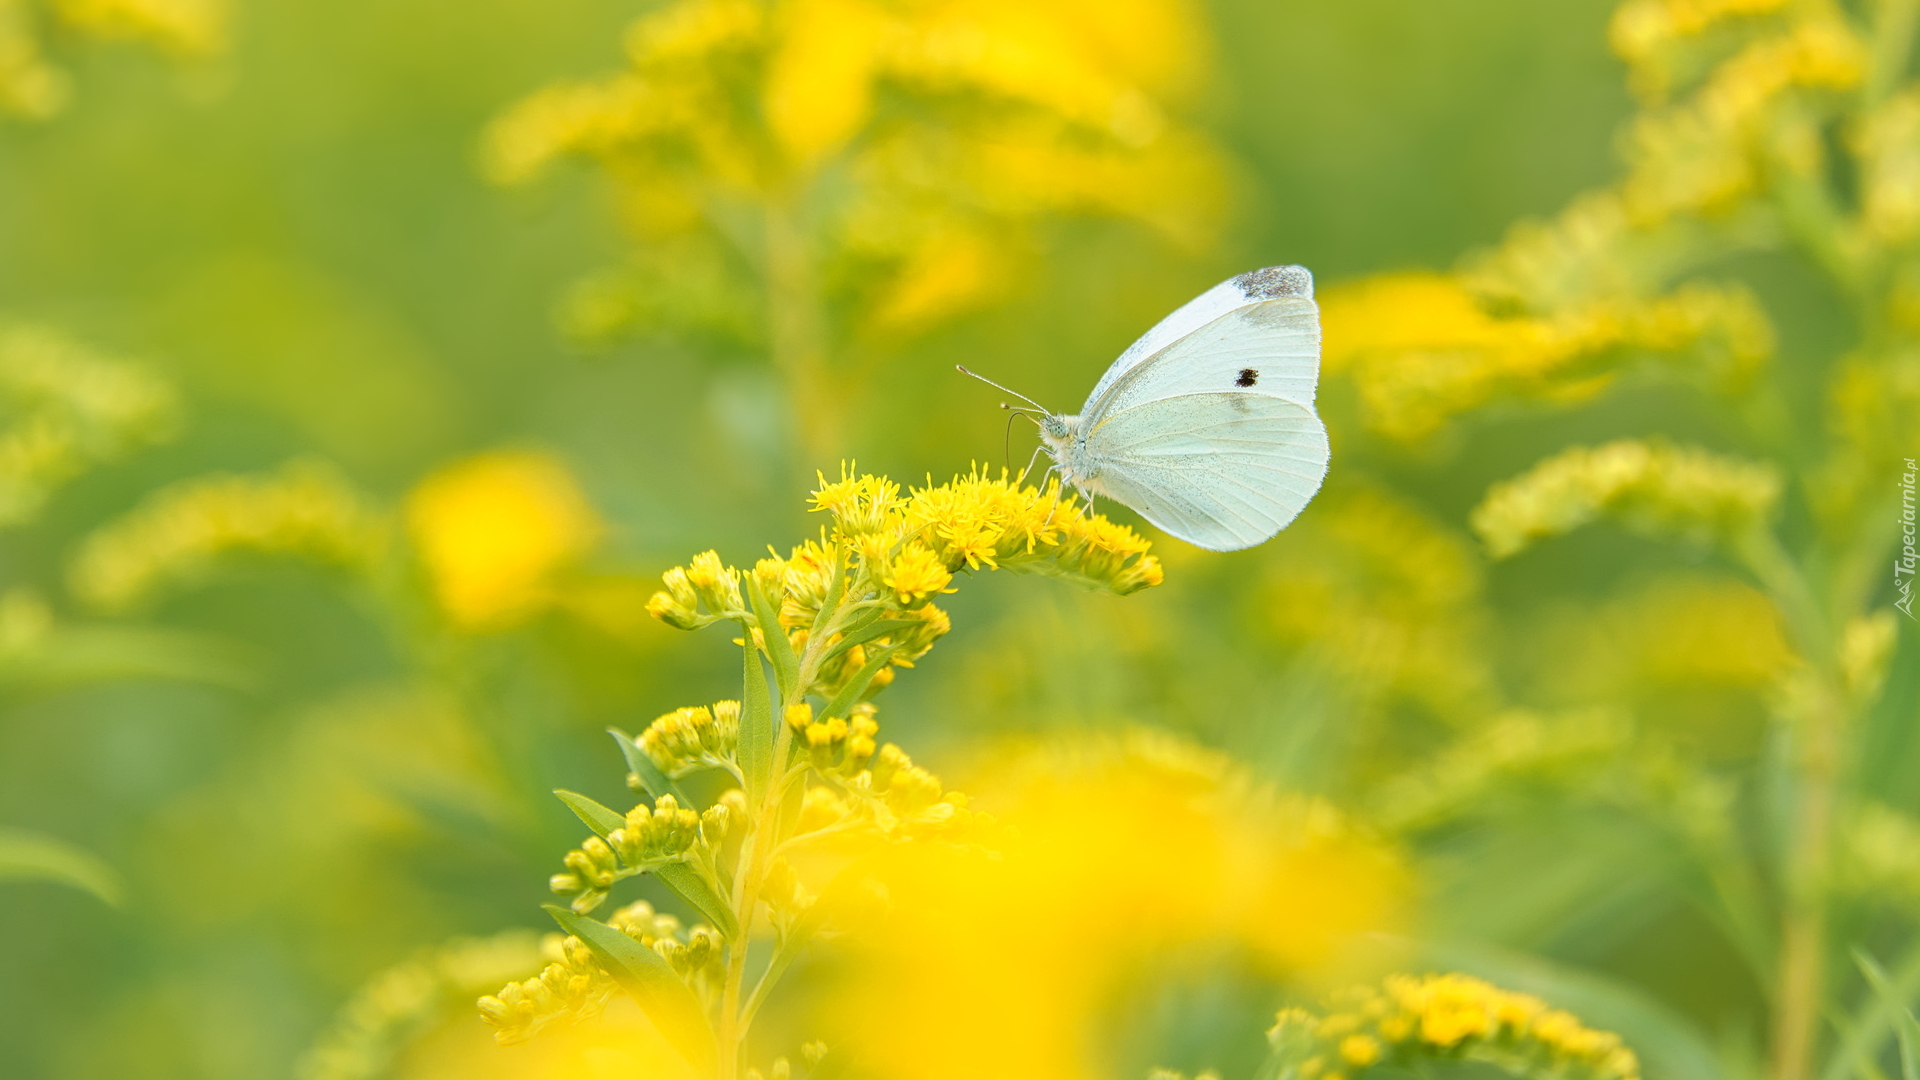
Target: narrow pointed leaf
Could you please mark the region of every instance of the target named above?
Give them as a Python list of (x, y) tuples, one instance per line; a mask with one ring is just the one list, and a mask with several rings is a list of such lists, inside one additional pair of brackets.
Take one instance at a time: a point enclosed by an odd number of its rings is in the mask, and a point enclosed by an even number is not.
[(811, 629), (811, 638), (816, 639), (828, 630), (829, 623), (835, 616), (845, 594), (847, 573), (837, 554), (830, 569), (830, 583)]
[(845, 625), (838, 628), (837, 632), (844, 637), (850, 637), (859, 633), (876, 621), (881, 618), (884, 612), (882, 608), (874, 606), (859, 611), (846, 621)]
[(826, 718), (847, 716), (854, 704), (858, 702), (875, 677), (887, 664), (898, 647), (888, 647), (874, 651), (867, 661), (843, 687), (827, 705), (822, 716)]
[(688, 801), (673, 780), (662, 773), (633, 738), (619, 728), (608, 728), (607, 732), (616, 739), (631, 774), (637, 777), (643, 787), (652, 798), (656, 799), (662, 795), (671, 795), (684, 804)]
[(715, 1057), (712, 1033), (699, 1000), (659, 954), (609, 925), (550, 904), (542, 906), (566, 932), (582, 940), (593, 952), (597, 960), (648, 1015), (662, 1034), (698, 1069), (708, 1069)]
[(908, 629), (924, 625), (917, 620), (897, 620), (883, 619), (869, 623), (859, 630), (851, 632), (835, 643), (827, 655), (828, 660), (857, 645), (861, 645), (898, 630)]
[(773, 726), (772, 705), (759, 651), (753, 643), (749, 634), (744, 643), (743, 691), (738, 753), (749, 801), (754, 804), (763, 796), (770, 780), (772, 766)]
[(564, 789), (554, 789), (553, 794), (561, 801), (598, 835), (604, 838), (616, 829), (623, 828), (625, 824), (625, 816), (586, 796)]
[(1855, 950), (1855, 959), (1875, 994), (1881, 1009), (1891, 1017), (1899, 1048), (1899, 1057), (1903, 1080), (1920, 1080), (1920, 1024), (1910, 1006), (1887, 973), (1868, 954)]
[(798, 662), (789, 639), (779, 621), (777, 612), (754, 575), (744, 574), (747, 593), (760, 629), (767, 655), (773, 667), (783, 703), (797, 700)]
[(663, 864), (653, 870), (654, 875), (695, 908), (730, 941), (739, 938), (738, 922), (731, 908), (695, 868), (683, 861)]
[(0, 880), (39, 880), (59, 883), (88, 892), (108, 904), (119, 904), (123, 891), (120, 877), (96, 856), (56, 838), (22, 830), (0, 829)]

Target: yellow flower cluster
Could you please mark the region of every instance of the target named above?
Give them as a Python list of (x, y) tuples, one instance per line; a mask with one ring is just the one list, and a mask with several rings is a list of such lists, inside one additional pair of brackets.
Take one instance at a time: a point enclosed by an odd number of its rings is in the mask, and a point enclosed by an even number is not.
[(70, 569), (70, 582), (77, 596), (101, 608), (121, 608), (140, 601), (167, 582), (201, 573), (219, 556), (237, 552), (293, 555), (356, 571), (365, 571), (381, 558), (388, 538), (385, 521), (333, 467), (314, 460), (297, 460), (266, 476), (215, 475), (187, 480), (155, 492), (129, 513), (88, 536)]
[(0, 3), (0, 112), (30, 119), (43, 119), (57, 113), (64, 105), (70, 91), (68, 74), (48, 61), (34, 27), (35, 14), (25, 0), (6, 0)]
[[(536, 977), (508, 984), (496, 993), (479, 998), (479, 1012), (501, 1044), (521, 1043), (552, 1024), (588, 1019), (599, 1013), (618, 988), (580, 938), (551, 934), (544, 939), (542, 948), (549, 963)], [(675, 917), (655, 912), (649, 903), (640, 900), (615, 912), (606, 923), (644, 946), (664, 955), (693, 947), (706, 954), (713, 949), (708, 935), (686, 932)], [(709, 942), (702, 946), (691, 946), (694, 940)]]
[(1881, 245), (1894, 246), (1906, 245), (1920, 235), (1920, 88), (1911, 87), (1891, 96), (1863, 118), (1854, 138), (1861, 166), (1860, 182), (1866, 228)]
[[(1832, 449), (1808, 495), (1823, 524), (1834, 535), (1845, 536), (1867, 527), (1873, 515), (1864, 509), (1874, 504), (1886, 491), (1896, 489), (1900, 465), (1912, 427), (1911, 418), (1920, 413), (1920, 352), (1903, 351), (1887, 357), (1852, 356), (1842, 363), (1828, 390), (1827, 426)], [(1911, 329), (1920, 330), (1919, 304), (1910, 320)]]
[(662, 773), (671, 778), (678, 778), (701, 768), (737, 769), (740, 705), (739, 701), (725, 700), (710, 706), (682, 707), (655, 719), (636, 742)]
[(104, 357), (55, 331), (32, 325), (0, 325), (0, 412), (11, 421), (0, 433), (0, 527), (22, 523), (36, 515), (54, 490), (89, 467), (170, 435), (176, 419), (176, 400), (171, 387), (136, 365)]
[(125, 39), (145, 42), (175, 56), (189, 58), (204, 57), (225, 51), (228, 14), (225, 0), (51, 0), (54, 11), (67, 24), (86, 35), (103, 39)]
[(1644, 98), (1659, 101), (1669, 93), (1677, 73), (1674, 68), (1693, 58), (1685, 54), (1690, 48), (1697, 49), (1704, 34), (1728, 22), (1776, 14), (1789, 6), (1789, 0), (1629, 0), (1616, 9), (1609, 27), (1609, 40), (1615, 53), (1630, 66), (1633, 88)]
[[(1391, 851), (1322, 802), (1277, 797), (1213, 752), (1169, 735), (1136, 731), (1123, 736), (1079, 733), (1007, 755), (985, 755), (969, 784), (1006, 824), (976, 845), (890, 845), (871, 861), (888, 897), (888, 918), (857, 923), (863, 944), (855, 975), (819, 1004), (825, 1037), (854, 1046), (865, 1059), (888, 1063), (888, 1075), (926, 1080), (990, 1076), (1011, 1080), (1093, 1077), (1111, 1072), (1100, 1050), (1110, 1032), (1106, 1003), (1178, 980), (1186, 957), (1224, 951), (1266, 974), (1308, 977), (1349, 961), (1361, 938), (1394, 927), (1407, 882)], [(1167, 860), (1178, 872), (1114, 874), (1144, 861)]]
[(470, 1001), (473, 996), (538, 967), (543, 956), (539, 936), (527, 931), (511, 931), (489, 938), (456, 940), (426, 951), (375, 976), (347, 1002), (332, 1025), (300, 1063), (299, 1080), (375, 1080), (392, 1075), (393, 1066), (417, 1028), (439, 1020), (455, 1002)]
[(1367, 424), (1390, 437), (1411, 441), (1431, 435), (1452, 417), (1506, 398), (1564, 402), (1583, 400), (1605, 388), (1613, 374), (1634, 356), (1647, 353), (1685, 356), (1722, 385), (1739, 385), (1773, 353), (1773, 336), (1769, 322), (1748, 291), (1739, 288), (1689, 285), (1656, 300), (1592, 300), (1547, 317), (1493, 314), (1462, 277), (1404, 272), (1330, 290), (1323, 302), (1326, 370), (1349, 375), (1357, 390)]
[(1766, 595), (1735, 580), (1669, 575), (1595, 610), (1590, 604), (1568, 613), (1569, 631), (1564, 653), (1579, 658), (1554, 674), (1567, 700), (1606, 700), (1641, 691), (1667, 696), (1678, 685), (1755, 689), (1766, 688), (1794, 662), (1778, 609)]
[(1518, 779), (1554, 781), (1583, 778), (1617, 760), (1631, 741), (1632, 731), (1619, 715), (1587, 709), (1565, 717), (1548, 718), (1528, 711), (1507, 712), (1433, 757), (1429, 763), (1384, 785), (1376, 800), (1375, 819), (1394, 832), (1423, 829), (1449, 821), (1467, 809), (1486, 805), (1489, 791)]
[(70, 93), (70, 75), (47, 58), (39, 28), (45, 19), (86, 38), (133, 40), (148, 44), (178, 59), (199, 59), (221, 53), (226, 47), (227, 6), (224, 0), (43, 0), (0, 0), (0, 112), (30, 119), (46, 119), (63, 109)]
[(470, 630), (497, 628), (527, 615), (549, 597), (553, 574), (583, 556), (597, 540), (602, 526), (570, 471), (556, 457), (534, 450), (502, 450), (476, 455), (445, 467), (422, 481), (408, 496), (406, 510), (409, 533), (439, 604), (456, 626)]
[(1736, 460), (1693, 448), (1675, 447), (1659, 442), (1624, 440), (1593, 448), (1573, 448), (1541, 462), (1522, 476), (1494, 486), (1470, 515), (1470, 524), (1497, 559), (1520, 553), (1538, 540), (1562, 535), (1605, 515), (1641, 532), (1681, 536), (1699, 541), (1733, 541), (1766, 522), (1780, 496), (1781, 480), (1772, 466)]
[[(1043, 490), (977, 472), (902, 496), (898, 485), (881, 477), (848, 474), (814, 492), (814, 509), (832, 514), (834, 524), (820, 539), (795, 546), (788, 557), (761, 559), (751, 572), (796, 653), (805, 652), (817, 633), (833, 630), (807, 688), (831, 697), (873, 664), (883, 665), (865, 675), (875, 690), (891, 682), (893, 668), (908, 667), (950, 628), (946, 614), (928, 601), (950, 588), (956, 573), (998, 568), (1043, 574), (1124, 595), (1160, 583), (1163, 573), (1146, 540), (1126, 527), (1085, 512), (1052, 481)], [(755, 639), (765, 648), (764, 632), (742, 594), (742, 573), (708, 551), (663, 575), (664, 589), (649, 600), (648, 610), (667, 624), (691, 630), (724, 618), (754, 622)], [(827, 625), (849, 603), (859, 610), (846, 625)]]
[(1836, 16), (1801, 19), (1778, 33), (1759, 37), (1714, 68), (1691, 99), (1671, 107), (1641, 114), (1631, 126), (1628, 142), (1629, 172), (1621, 187), (1629, 213), (1638, 223), (1655, 224), (1677, 214), (1724, 214), (1759, 188), (1772, 160), (1802, 173), (1811, 171), (1820, 153), (1817, 142), (1807, 144), (1810, 133), (1776, 107), (1792, 91), (1841, 91), (1855, 88), (1866, 75), (1867, 50), (1850, 28)]
[(1614, 1034), (1585, 1027), (1576, 1017), (1529, 995), (1506, 991), (1468, 975), (1389, 976), (1380, 987), (1362, 987), (1335, 996), (1322, 1014), (1294, 1007), (1280, 1012), (1268, 1036), (1276, 1054), (1299, 1080), (1345, 1080), (1378, 1065), (1413, 1067), (1433, 1061), (1469, 1061), (1494, 1065), (1518, 1077), (1590, 1080), (1639, 1080), (1638, 1058)]
[(708, 218), (722, 199), (786, 208), (832, 167), (852, 185), (838, 192), (844, 202), (820, 222), (826, 258), (878, 269), (878, 280), (863, 291), (875, 326), (910, 329), (938, 320), (988, 296), (1022, 247), (1017, 226), (1047, 213), (1094, 213), (1141, 221), (1183, 241), (1199, 241), (1216, 230), (1226, 187), (1218, 151), (1170, 117), (1170, 106), (1201, 71), (1205, 47), (1190, 9), (1175, 0), (1134, 0), (1096, 5), (1085, 0), (942, 0), (905, 6), (862, 0), (678, 0), (636, 20), (626, 36), (627, 70), (609, 78), (542, 89), (497, 119), (486, 134), (482, 156), (487, 174), (503, 184), (531, 180), (559, 156), (580, 155), (600, 161), (616, 186), (627, 223), (645, 242), (710, 230)]
[(826, 838), (851, 836), (895, 840), (925, 838), (978, 839), (993, 828), (994, 818), (971, 810), (965, 793), (947, 790), (938, 776), (915, 764), (907, 753), (891, 742), (873, 750), (872, 733), (878, 730), (869, 715), (853, 717), (852, 734), (836, 742), (850, 748), (837, 754), (834, 743), (811, 741), (820, 725), (807, 732), (816, 767), (839, 782), (834, 786), (817, 785), (807, 789), (796, 829), (796, 842), (807, 843)]
[(801, 701), (785, 709), (785, 722), (795, 730), (800, 746), (806, 750), (812, 766), (820, 772), (853, 774), (866, 767), (878, 748), (875, 739), (879, 730), (876, 707), (870, 702), (860, 702), (851, 707), (848, 718), (832, 717), (818, 720), (811, 705)]
[(735, 790), (732, 798), (723, 798), (702, 813), (681, 806), (672, 794), (661, 794), (650, 808), (644, 801), (625, 813), (623, 824), (602, 835), (591, 836), (562, 859), (566, 869), (550, 878), (549, 887), (556, 894), (570, 897), (574, 912), (585, 915), (602, 905), (614, 884), (623, 879), (656, 870), (669, 863), (700, 862), (711, 867), (714, 853), (722, 846), (733, 823), (745, 815), (744, 803)]
[(1839, 869), (1841, 884), (1855, 895), (1884, 902), (1889, 901), (1920, 908), (1920, 820), (1879, 802), (1867, 802), (1858, 809), (1849, 827), (1842, 831), (1844, 850)]

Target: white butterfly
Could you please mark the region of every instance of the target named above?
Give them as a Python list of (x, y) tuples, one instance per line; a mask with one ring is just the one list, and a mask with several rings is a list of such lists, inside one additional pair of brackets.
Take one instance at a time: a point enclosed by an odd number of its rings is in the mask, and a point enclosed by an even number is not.
[(1079, 415), (1058, 415), (1041, 408), (1040, 437), (1063, 480), (1089, 498), (1097, 494), (1126, 504), (1165, 532), (1201, 547), (1221, 551), (1249, 548), (1270, 538), (1292, 521), (1318, 491), (1327, 471), (1330, 451), (1326, 430), (1314, 409), (1321, 335), (1310, 272), (1298, 266), (1279, 266), (1242, 274), (1209, 290), (1164, 319), (1123, 353), (1099, 381)]

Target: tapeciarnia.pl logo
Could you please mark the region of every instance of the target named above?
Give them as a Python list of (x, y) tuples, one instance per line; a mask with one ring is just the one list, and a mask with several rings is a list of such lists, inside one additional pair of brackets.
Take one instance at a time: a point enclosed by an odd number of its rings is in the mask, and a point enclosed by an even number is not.
[(1904, 459), (1904, 470), (1901, 481), (1902, 509), (1900, 524), (1902, 539), (1901, 554), (1894, 560), (1895, 586), (1898, 597), (1895, 605), (1911, 618), (1915, 618), (1912, 607), (1914, 577), (1916, 570), (1916, 516), (1915, 497), (1916, 465), (1915, 458)]

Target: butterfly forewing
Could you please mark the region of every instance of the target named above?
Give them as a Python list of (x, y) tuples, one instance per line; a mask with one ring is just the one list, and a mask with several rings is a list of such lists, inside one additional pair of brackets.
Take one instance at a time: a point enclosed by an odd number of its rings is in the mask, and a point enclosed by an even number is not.
[(1219, 317), (1168, 346), (1108, 384), (1104, 392), (1090, 400), (1082, 416), (1095, 425), (1102, 416), (1159, 398), (1211, 392), (1279, 397), (1311, 409), (1315, 401), (1319, 363), (1320, 336), (1317, 313), (1312, 299), (1295, 297), (1244, 305)]
[(1240, 308), (1280, 299), (1301, 299), (1311, 310), (1312, 280), (1310, 272), (1300, 266), (1277, 266), (1249, 272), (1223, 282), (1194, 299), (1163, 319), (1125, 351), (1109, 368), (1087, 399), (1089, 409), (1116, 383), (1141, 364), (1157, 356), (1170, 346)]

